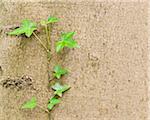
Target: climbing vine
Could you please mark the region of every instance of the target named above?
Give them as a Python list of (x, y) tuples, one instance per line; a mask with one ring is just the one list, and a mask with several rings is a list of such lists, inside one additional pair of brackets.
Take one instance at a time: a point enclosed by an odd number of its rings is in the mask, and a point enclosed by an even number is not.
[[(33, 109), (36, 107), (37, 107), (49, 114), (52, 111), (55, 106), (61, 102), (60, 98), (63, 96), (63, 93), (70, 89), (70, 86), (66, 84), (61, 84), (61, 80), (60, 80), (62, 76), (68, 74), (68, 70), (60, 65), (55, 65), (53, 69), (54, 70), (49, 70), (50, 68), (48, 67), (48, 76), (49, 84), (51, 88), (54, 92), (51, 98), (50, 97), (47, 103), (47, 109), (44, 109), (42, 106), (38, 105), (38, 103), (36, 97), (33, 96), (30, 100), (26, 101), (21, 107), (23, 109)], [(40, 27), (42, 27), (44, 29), (46, 38), (46, 43), (40, 38), (36, 32), (38, 30), (37, 23), (34, 22), (30, 20), (26, 19), (22, 21), (20, 27), (19, 27), (8, 33), (8, 35), (13, 35), (17, 36), (24, 35), (29, 38), (32, 36), (34, 36), (36, 40), (37, 40), (46, 52), (47, 56), (48, 66), (49, 66), (50, 61), (53, 56), (52, 55), (51, 49), (52, 51), (51, 38), (51, 25), (59, 21), (59, 19), (55, 17), (48, 17), (48, 19), (46, 20), (41, 20), (40, 23)], [(73, 37), (75, 34), (75, 32), (66, 32), (68, 33), (63, 33), (58, 41), (56, 42), (55, 47), (55, 52), (58, 54), (62, 52), (65, 47), (70, 48), (75, 48), (79, 47), (77, 43), (73, 38)], [(53, 71), (53, 78), (50, 78), (50, 71)], [(51, 120), (51, 117), (49, 117), (49, 120)]]

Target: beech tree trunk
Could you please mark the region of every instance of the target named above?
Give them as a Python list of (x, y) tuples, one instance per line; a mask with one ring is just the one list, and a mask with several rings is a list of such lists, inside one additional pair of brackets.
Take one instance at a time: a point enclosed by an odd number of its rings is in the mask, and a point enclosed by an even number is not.
[[(75, 38), (81, 47), (78, 49), (70, 50), (66, 49), (63, 55), (56, 55), (52, 60), (48, 67), (53, 68), (54, 64), (61, 64), (70, 70), (69, 75), (63, 77), (62, 81), (69, 84), (72, 88), (63, 97), (61, 103), (52, 111), (51, 116), (54, 120), (148, 120), (148, 77), (147, 75), (148, 67), (148, 3), (146, 2), (101, 2), (97, 0), (96, 2), (81, 0), (59, 1), (49, 2), (45, 1), (39, 2), (33, 0), (19, 1), (9, 1), (1, 0), (0, 3), (0, 52), (0, 79), (1, 83), (0, 90), (0, 120), (48, 120), (48, 115), (37, 107), (34, 111), (20, 109), (22, 104), (33, 96), (37, 97), (39, 104), (45, 108), (48, 100), (52, 94), (52, 90), (48, 90), (47, 59), (45, 51), (33, 36), (30, 38), (10, 36), (5, 34), (13, 28), (18, 26), (23, 19), (30, 19), (37, 22), (50, 16), (60, 17), (61, 21), (53, 25), (51, 38), (54, 49), (54, 44), (59, 38), (62, 32), (77, 31)], [(22, 87), (14, 86), (13, 81), (28, 79), (27, 77), (31, 78), (32, 86), (29, 86), (28, 83), (22, 83)], [(44, 33), (42, 32), (38, 34), (45, 41)], [(4, 85), (4, 81), (8, 79), (10, 83)], [(24, 78), (21, 76), (27, 76)]]

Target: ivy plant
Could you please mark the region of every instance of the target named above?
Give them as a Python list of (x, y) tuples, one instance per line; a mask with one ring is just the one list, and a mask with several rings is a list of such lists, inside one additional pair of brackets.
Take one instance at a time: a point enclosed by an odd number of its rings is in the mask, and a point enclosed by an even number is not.
[[(56, 64), (58, 65), (55, 65), (53, 70), (51, 70), (49, 70), (49, 67), (47, 68), (49, 72), (47, 73), (50, 74), (51, 72), (52, 71), (53, 73), (53, 75), (54, 79), (50, 80), (50, 77), (48, 78), (49, 84), (53, 81), (53, 85), (52, 83), (50, 87), (54, 92), (53, 91), (53, 96), (48, 100), (47, 104), (47, 108), (44, 108), (40, 105), (39, 104), (37, 99), (35, 98), (37, 97), (33, 97), (29, 100), (24, 103), (23, 104), (21, 107), (23, 109), (32, 109), (32, 110), (38, 107), (39, 108), (44, 111), (50, 114), (54, 107), (61, 102), (60, 98), (62, 97), (64, 92), (65, 92), (71, 88), (69, 85), (65, 84), (60, 84), (63, 82), (60, 80), (62, 77), (62, 76), (67, 74), (68, 72), (68, 70), (60, 65)], [(37, 23), (30, 20), (26, 19), (22, 21), (20, 27), (15, 29), (14, 30), (9, 32), (8, 35), (20, 36), (23, 35), (27, 36), (29, 38), (33, 35), (41, 46), (43, 47), (46, 52), (47, 56), (48, 64), (50, 61), (52, 56), (51, 49), (51, 36), (50, 38), (51, 32), (51, 27), (52, 25), (60, 20), (59, 18), (50, 16), (49, 18), (45, 20), (41, 20), (40, 23), (41, 27), (45, 30), (46, 42), (46, 43), (37, 35), (36, 30), (38, 30)], [(75, 32), (67, 32), (62, 34), (61, 34), (60, 38), (55, 44), (55, 49), (56, 53), (59, 53), (65, 48), (75, 48), (80, 47), (74, 39)], [(49, 117), (49, 120), (51, 120), (51, 117)], [(57, 54), (59, 55), (61, 54)]]

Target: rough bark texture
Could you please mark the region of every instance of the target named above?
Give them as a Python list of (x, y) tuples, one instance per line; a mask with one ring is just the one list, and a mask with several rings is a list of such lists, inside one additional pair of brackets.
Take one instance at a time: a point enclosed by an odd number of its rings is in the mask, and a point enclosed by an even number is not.
[(77, 31), (76, 39), (80, 45), (80, 49), (66, 50), (63, 55), (53, 58), (50, 67), (52, 68), (55, 63), (61, 63), (70, 70), (70, 74), (64, 77), (63, 81), (71, 85), (71, 90), (66, 93), (62, 99), (62, 103), (52, 112), (52, 117), (56, 120), (147, 120), (148, 107), (147, 80), (147, 59), (148, 52), (147, 48), (148, 44), (148, 29), (147, 25), (148, 17), (148, 7), (147, 2), (89, 2), (38, 2), (14, 2), (0, 1), (0, 24), (1, 28), (0, 41), (0, 65), (2, 70), (0, 74), (1, 81), (8, 78), (13, 79), (17, 79), (24, 75), (32, 77), (34, 90), (32, 87), (24, 86), (24, 89), (11, 88), (7, 88), (0, 86), (0, 120), (48, 120), (48, 115), (38, 109), (31, 111), (21, 110), (20, 108), (21, 104), (32, 96), (36, 96), (40, 104), (45, 107), (48, 99), (51, 95), (53, 91), (48, 91), (47, 86), (48, 82), (47, 71), (47, 60), (46, 55), (42, 47), (37, 42), (34, 37), (30, 39), (22, 37), (11, 37), (6, 35), (10, 28), (16, 24), (19, 24), (22, 19), (28, 18), (36, 21), (47, 18), (49, 15), (61, 18), (61, 22), (57, 23), (53, 27), (51, 39), (55, 42), (59, 37), (61, 32), (73, 31)]

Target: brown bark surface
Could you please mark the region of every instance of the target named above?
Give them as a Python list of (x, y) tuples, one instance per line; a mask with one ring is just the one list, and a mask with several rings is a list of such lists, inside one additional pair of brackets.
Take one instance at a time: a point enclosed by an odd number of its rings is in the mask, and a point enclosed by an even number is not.
[[(1, 29), (0, 38), (0, 65), (2, 70), (0, 73), (0, 80), (2, 81), (8, 78), (13, 79), (17, 79), (24, 75), (31, 77), (34, 89), (23, 84), (23, 89), (11, 88), (7, 88), (0, 86), (0, 120), (48, 120), (48, 116), (37, 108), (33, 111), (25, 110), (20, 109), (21, 104), (33, 96), (37, 96), (39, 104), (46, 108), (48, 98), (51, 96), (52, 92), (47, 89), (48, 82), (47, 69), (47, 61), (46, 54), (42, 47), (37, 42), (33, 36), (29, 39), (22, 37), (11, 37), (6, 35), (6, 32), (10, 31), (10, 28), (19, 24), (21, 20), (26, 18), (38, 21), (41, 19), (46, 19), (49, 15), (61, 18), (61, 21), (53, 26), (51, 38), (53, 42), (57, 40), (62, 32), (75, 31), (78, 33), (75, 37), (81, 47), (78, 49), (70, 50), (66, 49), (63, 55), (57, 56), (52, 59), (50, 66), (52, 68), (55, 63), (60, 63), (64, 66), (69, 69), (70, 73), (68, 76), (64, 76), (62, 80), (67, 83), (72, 87), (64, 96), (61, 103), (56, 107), (52, 113), (53, 120), (147, 120), (148, 115), (147, 86), (147, 61), (148, 49), (147, 51), (148, 41), (148, 29), (147, 25), (148, 17), (148, 7), (147, 2), (76, 2), (18, 2), (0, 1), (0, 25)], [(43, 32), (39, 35), (44, 39)]]

